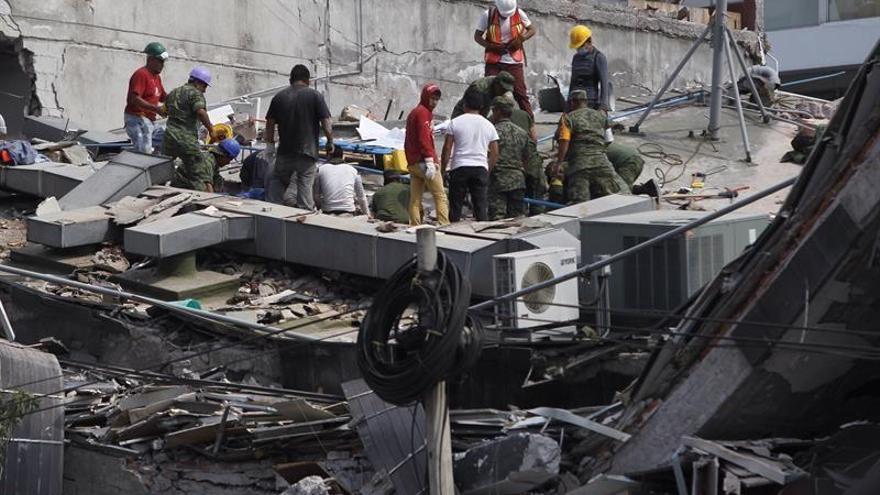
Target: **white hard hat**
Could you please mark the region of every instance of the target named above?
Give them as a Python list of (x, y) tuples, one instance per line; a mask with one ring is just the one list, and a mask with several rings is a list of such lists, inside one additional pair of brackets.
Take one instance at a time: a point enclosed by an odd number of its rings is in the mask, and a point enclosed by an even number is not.
[(516, 12), (517, 8), (517, 0), (496, 0), (496, 7), (501, 15), (506, 18), (512, 16)]

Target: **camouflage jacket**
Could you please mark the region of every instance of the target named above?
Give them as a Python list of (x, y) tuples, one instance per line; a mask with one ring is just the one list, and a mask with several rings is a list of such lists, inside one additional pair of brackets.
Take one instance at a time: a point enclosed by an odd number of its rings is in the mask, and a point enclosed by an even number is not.
[(567, 127), (570, 132), (571, 151), (586, 154), (600, 154), (605, 152), (605, 130), (608, 125), (608, 119), (603, 112), (589, 108), (582, 108), (562, 116), (560, 127)]
[(171, 139), (181, 145), (198, 148), (198, 124), (197, 111), (206, 108), (206, 102), (203, 94), (191, 84), (185, 84), (169, 92), (166, 101), (168, 120), (164, 139)]
[(498, 144), (499, 150), (499, 157), (491, 177), (493, 189), (497, 191), (508, 191), (525, 188), (525, 178), (524, 169), (529, 157), (529, 146), (530, 140), (529, 135), (518, 126), (509, 120), (503, 120), (495, 125), (499, 138)]
[[(492, 86), (496, 76), (488, 76), (476, 80), (471, 83), (468, 88), (476, 88), (483, 96), (482, 108), (480, 113), (485, 117), (488, 117), (491, 109), (491, 104), (493, 97), (493, 93)], [(464, 113), (464, 101), (462, 97), (456, 104), (452, 113), (451, 118), (456, 118)]]

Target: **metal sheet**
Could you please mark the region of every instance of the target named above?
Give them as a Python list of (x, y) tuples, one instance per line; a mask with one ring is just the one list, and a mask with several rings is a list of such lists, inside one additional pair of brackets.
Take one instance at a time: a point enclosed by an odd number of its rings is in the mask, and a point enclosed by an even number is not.
[(355, 380), (342, 384), (352, 417), (353, 422), (364, 445), (367, 456), (377, 472), (390, 478), (398, 494), (427, 494), (427, 457), (425, 445), (426, 440), (426, 417), (421, 403), (410, 407), (398, 407), (384, 401), (371, 391), (363, 380)]
[(29, 384), (22, 388), (33, 394), (48, 394), (39, 399), (38, 409), (46, 409), (26, 416), (12, 432), (12, 440), (8, 443), (3, 474), (0, 478), (0, 493), (24, 495), (56, 495), (62, 492), (64, 421), (63, 396), (52, 394), (63, 388), (60, 366), (53, 355), (22, 347), (14, 343), (0, 341), (0, 387), (4, 390), (24, 384)]
[(126, 196), (137, 196), (153, 185), (167, 182), (171, 179), (174, 169), (173, 163), (169, 158), (125, 151), (109, 162), (102, 168), (60, 199), (59, 203), (62, 209), (67, 210), (103, 204), (120, 199)]
[(34, 216), (27, 219), (27, 240), (55, 248), (65, 248), (91, 245), (113, 240), (119, 236), (119, 229), (114, 226), (111, 219), (107, 214), (107, 209), (98, 205), (91, 207), (55, 213), (38, 217)]

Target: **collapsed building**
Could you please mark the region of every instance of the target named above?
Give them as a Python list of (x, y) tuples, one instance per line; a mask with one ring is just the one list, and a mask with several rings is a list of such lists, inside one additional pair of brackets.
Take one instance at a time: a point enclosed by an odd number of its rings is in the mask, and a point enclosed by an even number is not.
[[(750, 150), (738, 141), (736, 111), (724, 109), (721, 141), (707, 141), (693, 135), (703, 129), (710, 50), (702, 47), (678, 79), (679, 90), (637, 134), (616, 136), (652, 160), (642, 175), (661, 178), (662, 203), (645, 196), (610, 196), (523, 219), (489, 223), (467, 222), (437, 229), (437, 249), (469, 278), (475, 301), (486, 301), (560, 276), (708, 217), (708, 211), (754, 194), (761, 201), (613, 264), (610, 270), (571, 279), (531, 298), (471, 314), (486, 326), (478, 361), (448, 386), (456, 487), (462, 493), (797, 493), (869, 493), (877, 472), (875, 368), (872, 291), (876, 233), (873, 171), (877, 163), (877, 50), (872, 54), (804, 168), (779, 161), (805, 114), (823, 118), (827, 103), (788, 95), (790, 106), (776, 102), (781, 118), (766, 123), (753, 111), (746, 120), (755, 166), (742, 160)], [(3, 344), (14, 359), (46, 362), (40, 371), (0, 376), (4, 389), (24, 389), (40, 399), (11, 441), (19, 449), (16, 477), (3, 475), (4, 486), (16, 493), (55, 493), (63, 471), (64, 493), (427, 493), (429, 412), (426, 404), (395, 405), (371, 390), (358, 367), (357, 335), (379, 289), (417, 250), (416, 230), (315, 213), (250, 199), (166, 187), (174, 163), (162, 157), (115, 151), (120, 135), (91, 130), (65, 145), (73, 128), (60, 114), (99, 129), (116, 127), (111, 98), (89, 101), (76, 75), (87, 60), (135, 62), (144, 33), (123, 29), (111, 32), (98, 19), (125, 26), (105, 4), (49, 3), (41, 14), (8, 1), (0, 13), (15, 28), (12, 52), (32, 83), (31, 114), (20, 125), (59, 161), (2, 168), (0, 183), (5, 190), (47, 200), (23, 218), (28, 244), (14, 249), (0, 279), (0, 299), (19, 344)], [(471, 18), (481, 2), (420, 2), (424, 23), (438, 13), (465, 26), (458, 30), (387, 30), (406, 9), (358, 2), (271, 8), (264, 4), (241, 27), (240, 46), (214, 44), (215, 54), (195, 38), (178, 38), (181, 59), (212, 63), (220, 72), (217, 92), (258, 109), (263, 89), (282, 83), (290, 57), (284, 39), (253, 38), (250, 22), (302, 26), (296, 49), (326, 76), (318, 83), (331, 100), (397, 111), (426, 79), (464, 87), (482, 64), (467, 57)], [(617, 122), (630, 123), (646, 110), (651, 91), (705, 26), (627, 7), (564, 1), (524, 3), (548, 32), (564, 32), (571, 18), (588, 19), (607, 29), (609, 58), (619, 93)], [(542, 77), (566, 71), (562, 52), (540, 45), (529, 78), (532, 89), (550, 85)], [(761, 51), (759, 8), (742, 19), (759, 32), (737, 31), (739, 46), (754, 59)], [(551, 134), (559, 115), (545, 111), (536, 118), (541, 135)], [(715, 192), (681, 191), (695, 180), (685, 172), (700, 173)], [(347, 160), (374, 151), (353, 139)], [(50, 454), (34, 465), (26, 446), (38, 445)], [(52, 473), (52, 487), (36, 487), (34, 472)], [(77, 13), (77, 20), (51, 18), (54, 10)], [(72, 45), (63, 36), (66, 29), (84, 32)], [(76, 152), (84, 145), (100, 151), (101, 159)], [(635, 49), (641, 43), (664, 55), (655, 57)], [(412, 66), (437, 72), (411, 75)], [(34, 34), (52, 25), (51, 36)]]

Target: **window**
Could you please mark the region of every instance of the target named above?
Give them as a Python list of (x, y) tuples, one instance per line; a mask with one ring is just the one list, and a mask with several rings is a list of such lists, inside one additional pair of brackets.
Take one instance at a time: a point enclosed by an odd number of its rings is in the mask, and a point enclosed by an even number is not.
[[(816, 0), (769, 0), (764, 3), (765, 19), (765, 29), (769, 31), (774, 31), (809, 26), (815, 26), (820, 24), (820, 11), (819, 13), (820, 2)], [(833, 2), (836, 0), (823, 0)]]
[(828, 21), (839, 21), (875, 17), (880, 17), (880, 0), (828, 0)]

